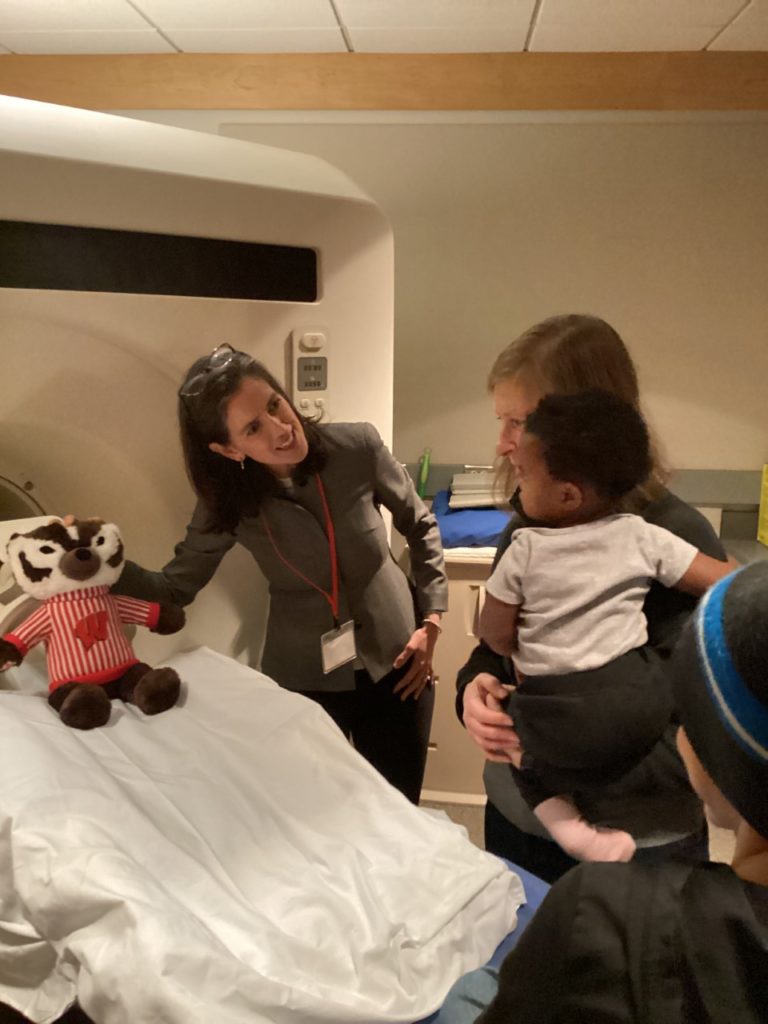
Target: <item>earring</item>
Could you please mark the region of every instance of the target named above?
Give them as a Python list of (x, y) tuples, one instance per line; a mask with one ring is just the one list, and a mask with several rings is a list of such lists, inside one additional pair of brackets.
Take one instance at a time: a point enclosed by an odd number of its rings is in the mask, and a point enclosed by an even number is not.
[(243, 456), (239, 461), (239, 463), (241, 471), (244, 471), (245, 467), (245, 456)]

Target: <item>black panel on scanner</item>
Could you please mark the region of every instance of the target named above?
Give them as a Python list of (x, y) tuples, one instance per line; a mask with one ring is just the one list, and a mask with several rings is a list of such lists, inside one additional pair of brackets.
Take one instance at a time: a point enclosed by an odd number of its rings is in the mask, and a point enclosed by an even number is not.
[(184, 296), (275, 301), (314, 302), (317, 298), (317, 256), (314, 250), (307, 248), (154, 233), (0, 220), (0, 287)]

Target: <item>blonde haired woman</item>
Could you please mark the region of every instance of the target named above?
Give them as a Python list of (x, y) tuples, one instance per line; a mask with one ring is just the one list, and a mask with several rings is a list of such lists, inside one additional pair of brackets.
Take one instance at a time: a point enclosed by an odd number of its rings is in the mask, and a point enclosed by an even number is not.
[[(611, 326), (595, 316), (575, 315), (555, 316), (531, 327), (502, 351), (491, 370), (489, 385), (500, 426), (498, 453), (508, 464), (510, 491), (513, 485), (515, 453), (525, 420), (546, 393), (574, 394), (593, 388), (604, 389), (641, 408), (636, 368), (621, 338)], [(510, 664), (481, 642), (458, 674), (457, 711), (471, 737), (486, 754), (486, 848), (553, 882), (575, 864), (545, 833), (519, 794), (508, 767), (520, 746), (512, 721), (502, 708), (511, 679)], [(697, 859), (707, 858), (707, 838), (701, 805), (690, 786), (674, 744), (674, 728), (671, 722), (667, 734), (641, 765), (620, 780), (588, 798), (582, 809), (590, 821), (629, 832), (637, 843), (636, 861), (655, 861), (674, 855)], [(653, 443), (653, 468), (645, 482), (626, 497), (623, 507), (689, 541), (707, 555), (725, 560), (725, 553), (706, 519), (666, 489), (667, 472)], [(666, 658), (696, 603), (694, 598), (654, 583), (644, 605), (649, 631), (648, 671), (657, 671), (659, 661)], [(505, 551), (513, 531), (527, 523), (512, 497), (515, 513), (498, 546), (496, 562)], [(612, 684), (614, 670), (611, 665), (593, 671), (596, 690)]]

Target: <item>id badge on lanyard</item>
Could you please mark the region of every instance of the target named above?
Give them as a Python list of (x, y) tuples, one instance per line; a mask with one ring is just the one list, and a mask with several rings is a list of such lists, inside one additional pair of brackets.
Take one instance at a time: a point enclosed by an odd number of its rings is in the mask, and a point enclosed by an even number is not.
[(321, 652), (324, 675), (355, 659), (357, 653), (355, 648), (354, 627), (354, 622), (350, 620), (321, 636)]
[(320, 636), (323, 673), (327, 674), (355, 659), (356, 655), (354, 632), (354, 624), (352, 620), (340, 624), (338, 619), (339, 603), (339, 577), (335, 533), (321, 478), (317, 473), (315, 478), (323, 506), (330, 554), (332, 586), (330, 594), (303, 574), (284, 557), (276, 545), (267, 520), (263, 517), (266, 530), (273, 547), (281, 561), (297, 576), (323, 595), (329, 603), (334, 618), (334, 628)]

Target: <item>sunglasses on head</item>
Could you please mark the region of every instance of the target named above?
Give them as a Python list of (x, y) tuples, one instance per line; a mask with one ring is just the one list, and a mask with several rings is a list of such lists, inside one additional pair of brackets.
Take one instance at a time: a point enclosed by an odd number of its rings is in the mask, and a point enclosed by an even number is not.
[(229, 343), (222, 343), (215, 348), (200, 371), (190, 378), (178, 391), (178, 396), (182, 398), (196, 397), (202, 394), (209, 383), (213, 379), (225, 369), (239, 353)]

